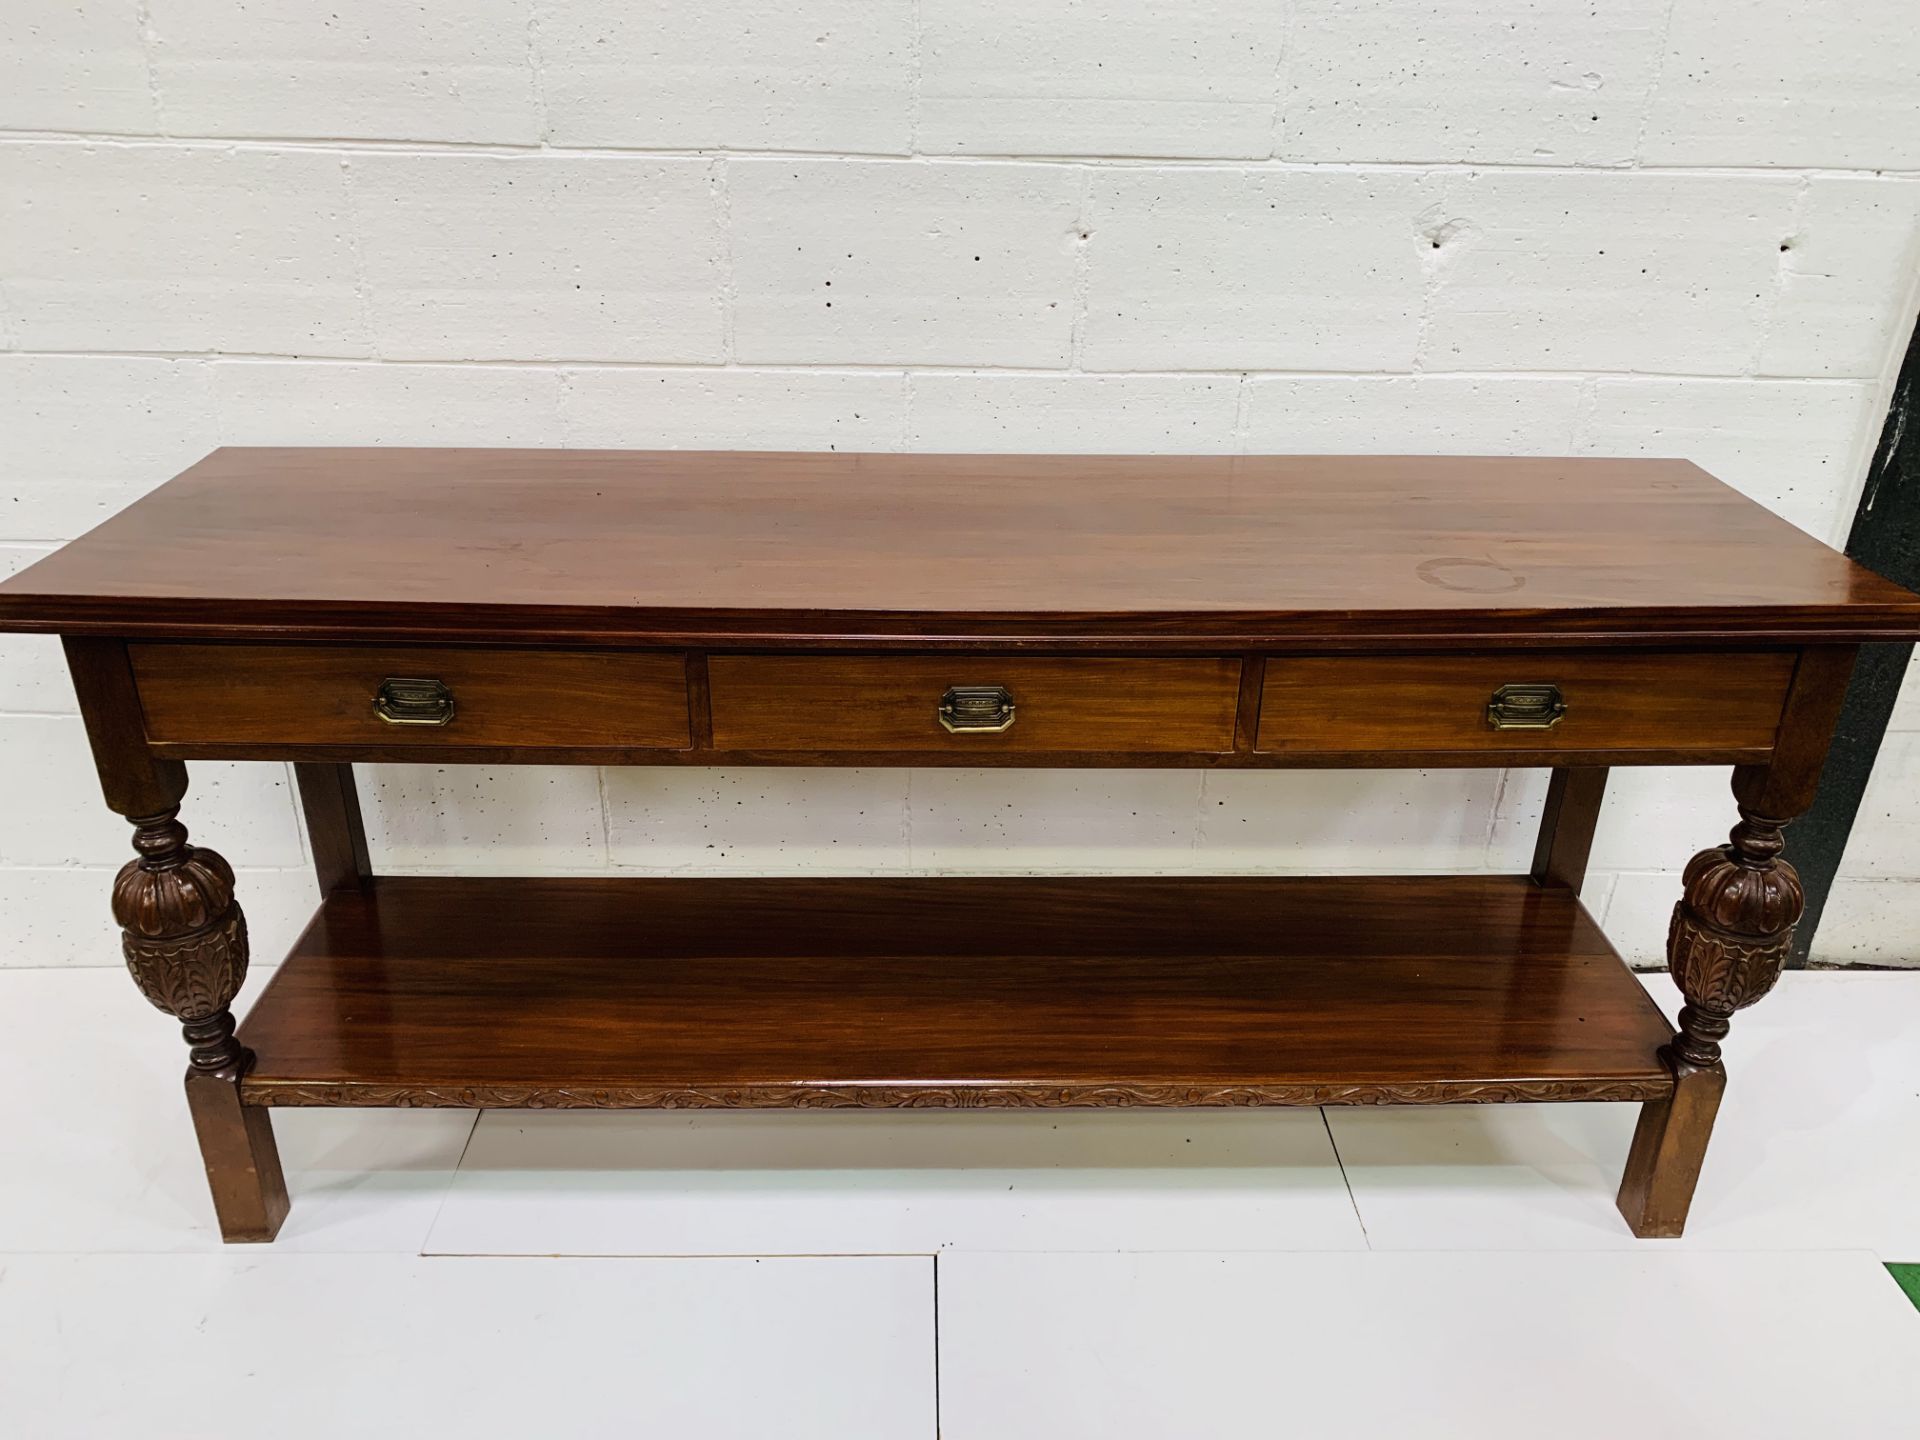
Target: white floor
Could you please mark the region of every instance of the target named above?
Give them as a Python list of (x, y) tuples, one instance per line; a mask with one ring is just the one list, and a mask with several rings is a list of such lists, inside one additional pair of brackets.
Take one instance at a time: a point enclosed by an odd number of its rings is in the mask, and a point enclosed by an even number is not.
[(287, 1111), (274, 1116), (296, 1204), (275, 1247), (226, 1249), (216, 1242), (179, 1089), (180, 1047), (118, 971), (0, 970), (9, 1041), (0, 1051), (0, 1436), (151, 1437), (260, 1429), (280, 1435), (930, 1437), (1385, 1436), (1907, 1436), (1920, 1430), (1920, 1321), (1879, 1264), (1920, 1256), (1920, 975), (1795, 975), (1734, 1025), (1728, 1097), (1685, 1241), (1634, 1242), (1612, 1207), (1634, 1107), (1556, 1106), (1305, 1112), (639, 1114)]

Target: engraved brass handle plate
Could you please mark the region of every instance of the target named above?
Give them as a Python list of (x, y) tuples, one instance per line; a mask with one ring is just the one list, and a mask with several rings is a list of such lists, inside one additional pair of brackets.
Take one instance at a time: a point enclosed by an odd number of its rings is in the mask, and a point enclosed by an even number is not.
[(373, 699), (373, 709), (383, 722), (396, 725), (427, 726), (445, 726), (453, 720), (455, 711), (453, 693), (442, 681), (430, 678), (388, 677), (382, 682)]
[(1545, 730), (1553, 728), (1565, 717), (1567, 706), (1557, 684), (1506, 684), (1495, 690), (1488, 703), (1486, 713), (1488, 724), (1496, 730)]
[(945, 690), (938, 707), (938, 722), (949, 732), (959, 734), (984, 734), (1004, 732), (1012, 726), (1016, 717), (1016, 706), (1011, 692), (1002, 686), (953, 686)]

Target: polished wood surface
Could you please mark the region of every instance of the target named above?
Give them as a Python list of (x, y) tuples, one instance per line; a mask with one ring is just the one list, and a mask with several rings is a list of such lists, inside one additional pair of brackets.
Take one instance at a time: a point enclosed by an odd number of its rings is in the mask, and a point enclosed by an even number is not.
[[(1620, 1206), (1638, 1234), (1679, 1233), (1724, 1084), (1719, 1041), (1776, 977), (1802, 903), (1782, 829), (1810, 803), (1858, 642), (1920, 637), (1920, 597), (1885, 583), (1680, 461), (1362, 458), (1123, 458), (225, 450), (0, 588), (0, 629), (60, 631), (106, 802), (132, 822), (136, 856), (113, 881), (123, 955), (141, 993), (180, 1023), (189, 1053), (188, 1095), (223, 1236), (270, 1239), (287, 1210), (268, 1109), (283, 1105), (628, 1106), (1262, 1105), (1597, 1100), (1644, 1102)], [(351, 765), (430, 760), (438, 764), (1556, 766), (1530, 876), (1303, 879), (390, 879), (374, 875)], [(1668, 949), (1685, 1004), (1671, 1029), (1578, 903), (1609, 764), (1731, 763), (1738, 824), (1686, 867)], [(293, 761), (323, 900), (315, 920), (236, 1035), (232, 1010), (250, 955), (234, 870), (179, 821), (189, 759)], [(1006, 686), (1019, 714), (1007, 734), (948, 735), (933, 709), (948, 685)], [(1556, 684), (1567, 711), (1553, 729), (1499, 730), (1488, 723), (1496, 686)], [(445, 727), (382, 724), (374, 695), (394, 679), (437, 682), (382, 702)]]
[[(711, 656), (707, 667), (714, 746), (742, 751), (934, 751), (970, 760), (987, 753), (1084, 752), (1222, 752), (1231, 751), (1240, 692), (1238, 659), (1035, 657), (972, 653), (964, 656)], [(998, 686), (1010, 692), (1015, 704), (1015, 722), (1003, 732), (950, 733), (939, 722), (939, 703), (949, 686)]]
[(178, 807), (188, 787), (188, 770), (179, 760), (154, 757), (148, 746), (137, 688), (126, 645), (110, 638), (63, 636), (64, 652), (106, 804), (119, 815), (130, 819), (158, 814)]
[(319, 890), (323, 896), (339, 886), (361, 884), (374, 873), (352, 765), (303, 763), (293, 766)]
[(1578, 894), (1582, 889), (1609, 773), (1605, 767), (1580, 766), (1553, 770), (1545, 801), (1530, 875), (1536, 883), (1562, 887)]
[[(475, 648), (218, 645), (147, 643), (129, 646), (150, 741), (224, 745), (300, 743), (331, 746), (367, 745), (428, 751), (466, 745), (685, 748), (690, 737), (684, 656), (675, 653), (512, 650)], [(442, 681), (452, 696), (453, 718), (442, 726), (387, 724), (376, 712), (373, 698), (387, 677), (427, 678)]]
[[(160, 757), (387, 762), (433, 758), (470, 763), (1051, 766), (1082, 767), (1468, 766), (1591, 763), (1750, 764), (1768, 760), (1795, 659), (1794, 652), (1572, 652), (1481, 655), (1155, 657), (987, 652), (755, 655), (429, 647), (135, 643), (128, 649), (139, 677), (148, 751)], [(1571, 713), (1554, 729), (1497, 731), (1487, 724), (1487, 701), (1498, 685), (1521, 675), (1561, 682)], [(370, 702), (382, 676), (442, 677), (457, 703), (447, 726), (405, 727), (379, 722)], [(1004, 732), (952, 734), (938, 724), (938, 702), (950, 684), (1003, 683), (1016, 698), (1017, 722)]]
[(335, 892), (248, 1016), (242, 1034), (258, 1058), (242, 1089), (249, 1104), (801, 1105), (806, 1104), (1180, 1104), (1634, 1098), (1666, 1094), (1671, 1080), (1656, 1052), (1671, 1030), (1572, 895), (1516, 877), (1317, 879), (376, 879), (366, 890)]
[(882, 646), (1042, 637), (1094, 646), (1254, 645), (1404, 647), (1413, 635), (1450, 645), (1607, 643), (1651, 639), (1850, 641), (1920, 637), (1920, 598), (1868, 572), (1686, 462), (1659, 460), (1414, 457), (1072, 457), (363, 449), (221, 450), (84, 537), (0, 586), (0, 628), (131, 635), (412, 640), (503, 638), (585, 643)]
[(262, 1109), (242, 1104), (234, 1078), (189, 1071), (185, 1080), (186, 1096), (223, 1239), (228, 1243), (266, 1243), (274, 1240), (290, 1209), (290, 1199), (269, 1116)]
[(1725, 1068), (1717, 1062), (1704, 1068), (1678, 1058), (1672, 1059), (1676, 1083), (1671, 1095), (1642, 1104), (1616, 1203), (1636, 1235), (1642, 1238), (1676, 1238), (1682, 1235), (1726, 1082)]
[[(1796, 661), (1792, 651), (1744, 653), (1552, 653), (1370, 657), (1268, 657), (1256, 749), (1269, 752), (1336, 753), (1347, 751), (1462, 750), (1497, 757), (1505, 752), (1698, 751), (1733, 759), (1743, 750), (1771, 749)], [(1566, 715), (1550, 729), (1495, 729), (1486, 714), (1493, 694), (1507, 684), (1552, 684), (1562, 693)]]

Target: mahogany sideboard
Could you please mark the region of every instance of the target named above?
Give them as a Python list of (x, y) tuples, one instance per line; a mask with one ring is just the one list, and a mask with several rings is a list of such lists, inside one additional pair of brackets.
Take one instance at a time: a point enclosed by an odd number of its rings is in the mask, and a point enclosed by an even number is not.
[[(131, 821), (135, 854), (111, 887), (127, 965), (144, 996), (184, 1024), (187, 1096), (225, 1238), (270, 1241), (289, 1208), (269, 1117), (274, 1106), (657, 1107), (1292, 1105), (1610, 1100), (1642, 1105), (1619, 1206), (1639, 1236), (1680, 1234), (1725, 1081), (1720, 1046), (1733, 1014), (1773, 986), (1803, 904), (1782, 828), (1809, 806), (1858, 643), (1920, 638), (1920, 602), (1683, 461), (1354, 457), (1108, 458), (364, 449), (223, 449), (0, 588), (0, 629), (62, 635), (107, 805)], [(1551, 767), (1553, 777), (1529, 874), (1238, 878), (430, 878), (375, 875), (362, 826), (353, 762), (687, 765)], [(1672, 1029), (1578, 899), (1609, 766), (1731, 764), (1737, 824), (1687, 863), (1670, 929), (1669, 964), (1685, 1002)], [(232, 869), (179, 821), (191, 760), (292, 761), (319, 875), (319, 909), (236, 1033), (249, 942)]]

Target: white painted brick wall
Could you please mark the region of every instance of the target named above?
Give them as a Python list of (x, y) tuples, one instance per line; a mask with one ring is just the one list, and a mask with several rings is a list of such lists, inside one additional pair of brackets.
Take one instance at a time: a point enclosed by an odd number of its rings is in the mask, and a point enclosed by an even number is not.
[[(58, 645), (38, 636), (0, 635), (0, 714), (15, 716), (59, 714), (72, 709), (73, 701), (65, 666)], [(52, 546), (0, 545), (0, 580), (9, 577), (52, 552)]]
[(1284, 48), (1285, 28), (1268, 8), (1238, 0), (1190, 0), (1178, 5), (1129, 0), (1116, 4), (1074, 0), (945, 0), (924, 7), (915, 137), (922, 152), (943, 153), (1263, 158), (1272, 154), (1277, 108), (1275, 74)]
[(1674, 0), (1662, 67), (1638, 153), (1644, 164), (1810, 166), (1868, 170), (1920, 168), (1920, 127), (1914, 124), (1914, 96), (1920, 89), (1920, 19), (1909, 0), (1856, 0), (1844, 6), (1784, 8), (1770, 0)]
[(1236, 418), (1242, 387), (1238, 376), (1140, 375), (1088, 376), (967, 372), (921, 372), (911, 376), (912, 449), (928, 453), (978, 451), (1013, 453), (1068, 451), (1091, 453), (1232, 453), (1236, 448)]
[(393, 765), (365, 767), (359, 776), (375, 865), (383, 869), (452, 873), (593, 872), (607, 865), (606, 825), (598, 772), (590, 767), (515, 767)]
[(1920, 830), (1909, 807), (1920, 771), (1920, 656), (1912, 662), (1844, 856), (1841, 876), (1831, 894), (1819, 941), (1823, 958), (1842, 963), (1913, 964), (1920, 945), (1920, 866)]
[(610, 858), (615, 865), (687, 874), (866, 873), (908, 868), (909, 859), (908, 798), (913, 775), (901, 770), (747, 769), (618, 769), (605, 772)]
[(712, 165), (694, 158), (372, 153), (349, 161), (374, 353), (388, 359), (603, 359), (709, 362), (724, 359), (720, 212)]
[(1454, 0), (1406, 0), (1390, 5), (1365, 0), (1296, 0), (1282, 156), (1323, 161), (1464, 161), (1606, 166), (1630, 164), (1656, 77), (1669, 0), (1614, 0), (1594, 6), (1544, 0), (1518, 4), (1461, 4)]
[(1091, 370), (1190, 369), (1409, 370), (1417, 358), (1431, 261), (1417, 234), (1427, 212), (1438, 205), (1446, 176), (1424, 171), (1191, 167), (1092, 171), (1083, 363)]
[(567, 445), (585, 448), (713, 448), (715, 435), (731, 435), (741, 449), (883, 451), (904, 449), (908, 401), (906, 373), (897, 371), (772, 370), (578, 367), (561, 372), (561, 429)]
[(1890, 722), (1890, 728), (1896, 730), (1920, 730), (1920, 649), (1915, 654), (1910, 662), (1906, 678)]
[(529, 57), (531, 0), (460, 0), (455, 6), (407, 0), (249, 0), (243, 7), (226, 0), (145, 0), (154, 92), (160, 99), (166, 133), (190, 135), (347, 138), (532, 143), (541, 139), (541, 121)]
[(1903, 312), (1886, 301), (1920, 269), (1920, 189), (1908, 179), (1817, 176), (1807, 181), (1792, 233), (1781, 238), (1777, 308), (1760, 350), (1755, 370), (1759, 375), (1878, 377), (1892, 348), (1904, 343)]
[(1070, 354), (1083, 173), (1063, 166), (796, 159), (747, 159), (726, 165), (726, 202), (730, 214), (735, 358), (745, 363), (1065, 366)]
[(321, 150), (237, 149), (223, 146), (0, 141), (0, 288), (5, 292), (10, 345), (28, 351), (251, 351), (338, 355), (367, 353), (343, 157)]
[(559, 403), (561, 374), (547, 367), (423, 364), (399, 366), (357, 362), (314, 362), (279, 360), (223, 360), (203, 365), (220, 443), (234, 445), (331, 444), (350, 436), (355, 443), (403, 446), (556, 446), (564, 441)]
[(59, 129), (128, 134), (153, 133), (157, 123), (146, 50), (135, 4), (130, 0), (11, 0), (0, 8), (0, 126), (9, 129)]
[[(155, 477), (177, 472), (219, 443), (204, 363), (159, 358), (0, 354), (0, 535), (24, 540), (62, 541), (74, 538), (128, 505), (156, 483)], [(0, 278), (0, 300), (7, 296), (10, 280)]]
[[(1904, 0), (1811, 10), (1779, 0), (1518, 0), (1506, 5), (1110, 0), (715, 0), (474, 0), (468, 4), (271, 0), (12, 0), (0, 9), (0, 574), (73, 537), (221, 442), (1210, 453), (1392, 451), (1688, 455), (1824, 540), (1843, 540), (1920, 290), (1920, 12)], [(1503, 870), (1525, 865), (1546, 789), (1543, 772), (1291, 773), (468, 769), (408, 765), (361, 772), (378, 862), (399, 869), (716, 872)], [(126, 853), (125, 827), (99, 805), (55, 642), (0, 641), (0, 964), (115, 964), (106, 881)], [(1585, 897), (1629, 954), (1656, 961), (1680, 865), (1733, 819), (1725, 771), (1617, 771)], [(1920, 962), (1920, 679), (1897, 714), (1820, 941), (1834, 961)], [(188, 823), (236, 860), (263, 955), (292, 936), (312, 891), (285, 766), (196, 766)]]
[(1564, 455), (1574, 453), (1583, 432), (1582, 419), (1592, 408), (1592, 383), (1574, 376), (1466, 376), (1423, 374), (1419, 375), (1287, 375), (1250, 377), (1246, 383), (1241, 437), (1246, 452), (1505, 454)]
[(539, 81), (548, 116), (547, 140), (556, 145), (646, 149), (719, 148), (862, 153), (906, 153), (910, 148), (914, 37), (912, 0), (813, 0), (801, 6), (776, 0), (739, 0), (717, 5), (689, 5), (680, 0), (629, 0), (625, 3), (539, 4), (534, 24)]
[(1761, 343), (1798, 185), (1791, 177), (1594, 172), (1581, 175), (1499, 168), (1452, 175), (1434, 219), (1436, 282), (1420, 359), (1428, 369), (1645, 371), (1703, 374), (1742, 374)]
[(1680, 379), (1665, 377), (1604, 377), (1593, 382), (1587, 414), (1576, 439), (1575, 452), (1598, 455), (1684, 455), (1828, 544), (1844, 545), (1857, 499), (1852, 441), (1876, 433), (1886, 408), (1877, 387), (1863, 383)]
[[(113, 858), (124, 839), (124, 822), (100, 806), (78, 804), (69, 784), (92, 767), (84, 730), (77, 715), (16, 714), (0, 717), (0, 792), (8, 796), (10, 813), (35, 817), (32, 826), (7, 827), (12, 833), (0, 837), (0, 866), (73, 865)], [(304, 849), (289, 799), (290, 776), (285, 765), (245, 765), (218, 763), (194, 767), (189, 828), (223, 837), (219, 848), (235, 850), (250, 866), (289, 867), (301, 864)]]

